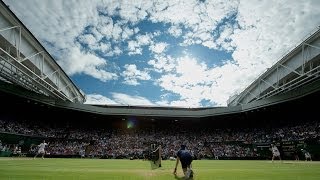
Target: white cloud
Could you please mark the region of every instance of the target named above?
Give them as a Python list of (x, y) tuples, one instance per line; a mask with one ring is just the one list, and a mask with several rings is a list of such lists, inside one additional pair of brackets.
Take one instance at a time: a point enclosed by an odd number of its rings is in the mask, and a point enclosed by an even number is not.
[(152, 7), (152, 1), (134, 0), (136, 1), (122, 1), (119, 8), (119, 14), (122, 18), (127, 20), (133, 23), (136, 23), (146, 18), (148, 14), (147, 11), (149, 9)]
[(76, 47), (68, 50), (70, 51), (66, 55), (65, 53), (65, 58), (63, 58), (59, 61), (59, 64), (65, 68), (67, 73), (71, 75), (83, 73), (98, 79), (105, 82), (106, 81), (118, 78), (117, 74), (109, 72), (104, 69), (106, 69), (108, 64), (105, 60), (94, 55), (89, 53), (85, 53), (81, 51), (77, 48)]
[(181, 95), (181, 90), (185, 92), (187, 94), (183, 94), (183, 97), (187, 98), (190, 90), (195, 88), (194, 86), (198, 85), (202, 86), (205, 83), (211, 82), (210, 81), (207, 77), (206, 73), (207, 69), (206, 65), (203, 63), (198, 62), (195, 58), (191, 58), (187, 56), (179, 58), (176, 59), (176, 65), (174, 73), (166, 74), (168, 75), (164, 75), (158, 80), (164, 84), (162, 85), (166, 84), (170, 86), (165, 88), (167, 89), (172, 88), (183, 88), (179, 90)]
[[(219, 106), (226, 106), (226, 100), (236, 91), (246, 86), (252, 79), (252, 69), (248, 68), (241, 69), (239, 66), (230, 61), (226, 61), (224, 65), (220, 67), (218, 66), (210, 68), (203, 62), (191, 57), (186, 56), (180, 58), (172, 59), (169, 64), (175, 68), (169, 72), (161, 76), (158, 81), (158, 85), (165, 90), (179, 95), (181, 100), (171, 101), (161, 101), (157, 104), (165, 104), (176, 106), (192, 107), (201, 106), (201, 101), (204, 100), (210, 101), (211, 104), (215, 104)], [(157, 67), (158, 63), (154, 63), (155, 70)]]
[(109, 43), (100, 43), (99, 49), (103, 54), (103, 56), (109, 56), (107, 57), (118, 56), (120, 55), (124, 52), (117, 46), (115, 46), (112, 50), (111, 44)]
[(114, 25), (113, 19), (109, 17), (105, 17), (99, 24), (101, 24), (96, 28), (99, 33), (103, 36), (108, 38), (112, 38), (113, 30), (113, 26), (114, 28), (113, 23)]
[(201, 2), (197, 0), (183, 1), (173, 1), (170, 0), (166, 1), (162, 1), (162, 3), (156, 3), (151, 14), (150, 12), (150, 19), (154, 22), (161, 22), (170, 23), (174, 25), (167, 31), (172, 35), (179, 36), (180, 30), (176, 31), (177, 30), (176, 26), (183, 26), (190, 30), (190, 35), (183, 36), (185, 42), (180, 45), (201, 44), (210, 48), (214, 48), (217, 47), (208, 42), (214, 40), (212, 33), (220, 22), (225, 18), (237, 12), (238, 1), (228, 1), (227, 3), (223, 0), (209, 1)]
[(152, 41), (153, 35), (151, 34), (146, 34), (142, 35), (140, 34), (135, 37), (137, 39), (128, 41), (128, 55), (133, 55), (142, 54), (143, 46), (146, 46), (151, 44), (154, 42)]
[(157, 30), (153, 32), (153, 37), (156, 37), (162, 35), (162, 32), (159, 30)]
[(199, 21), (199, 17), (193, 10), (197, 3), (197, 1), (193, 0), (187, 2), (183, 1), (164, 1), (155, 5), (153, 13), (149, 15), (151, 15), (150, 19), (155, 22), (166, 22), (175, 24), (179, 24), (181, 23), (186, 24), (189, 26), (195, 25)]
[(109, 98), (100, 94), (90, 94), (86, 95), (86, 99), (87, 97), (85, 104), (100, 105), (130, 105), (154, 106), (156, 105), (146, 98), (141, 96), (135, 96), (122, 93), (112, 92), (111, 94), (111, 98)]
[(240, 1), (239, 10), (237, 19), (241, 28), (242, 29), (236, 29), (230, 37), (232, 41), (227, 46), (232, 45), (235, 49), (232, 55), (235, 63), (239, 65), (236, 71), (243, 76), (242, 87), (232, 88), (234, 92), (241, 90), (256, 78), (269, 67), (280, 59), (281, 55), (291, 48), (295, 45), (301, 42), (301, 38), (315, 28), (320, 24), (320, 11), (316, 10), (320, 8), (320, 3), (317, 1), (283, 1), (271, 1), (266, 0), (262, 1), (252, 1), (251, 3), (247, 3), (244, 1)]
[(99, 43), (99, 48), (103, 53), (107, 53), (110, 52), (110, 51), (112, 47), (111, 48), (111, 43)]
[(174, 101), (170, 102), (170, 106), (180, 107), (184, 107), (193, 108), (200, 107), (202, 106), (198, 99), (191, 99), (189, 98), (187, 99)]
[(102, 105), (117, 105), (118, 103), (113, 100), (110, 99), (102, 95), (98, 94), (87, 94), (86, 96), (86, 100), (85, 104)]
[(96, 38), (91, 34), (86, 34), (79, 37), (79, 38), (82, 43), (89, 45), (95, 45), (97, 42)]
[(102, 81), (105, 81), (118, 78), (116, 74), (106, 70), (108, 65), (107, 60), (101, 58), (92, 53), (86, 52), (82, 52), (79, 45), (75, 41), (76, 37), (79, 37), (81, 42), (86, 44), (93, 49), (101, 48), (106, 51), (106, 46), (97, 43), (102, 37), (95, 27), (90, 31), (94, 34), (84, 34), (82, 33), (85, 27), (87, 27), (99, 24), (100, 20), (97, 10), (98, 2), (85, 1), (81, 3), (74, 1), (65, 1), (61, 0), (53, 1), (40, 1), (28, 0), (28, 2), (22, 3), (14, 1), (7, 1), (7, 3), (22, 20), (34, 35), (43, 41), (53, 43), (46, 48), (56, 57), (58, 58), (57, 61), (69, 75), (80, 74), (86, 74)]
[(136, 34), (141, 30), (137, 27), (134, 28), (134, 33)]
[(231, 42), (231, 36), (233, 35), (234, 29), (238, 29), (235, 27), (232, 26), (234, 25), (228, 24), (227, 25), (220, 27), (220, 32), (219, 37), (216, 41), (217, 45), (220, 45), (222, 50), (226, 50), (229, 51), (233, 50), (233, 48)]
[(155, 104), (151, 102), (151, 101), (143, 97), (139, 96), (133, 96), (121, 93), (117, 93), (113, 92), (112, 95), (113, 99), (120, 104), (125, 105), (144, 105), (151, 106)]
[[(231, 51), (234, 50), (232, 54), (233, 60), (227, 62), (223, 65), (219, 67), (207, 68), (201, 65), (195, 66), (194, 70), (200, 72), (192, 78), (184, 75), (194, 71), (187, 70), (189, 66), (180, 66), (183, 64), (192, 64), (192, 60), (177, 64), (176, 59), (168, 63), (176, 66), (176, 73), (163, 74), (159, 80), (159, 85), (166, 90), (180, 95), (182, 101), (190, 96), (192, 99), (205, 100), (210, 100), (212, 104), (225, 105), (228, 98), (236, 92), (240, 92), (269, 67), (274, 63), (279, 60), (280, 56), (294, 45), (300, 42), (302, 37), (320, 24), (319, 16), (320, 12), (315, 9), (320, 9), (320, 4), (315, 1), (298, 2), (286, 1), (256, 1), (248, 3), (247, 1), (240, 1), (238, 9), (238, 18), (240, 29), (235, 26), (227, 24), (221, 28), (221, 32), (217, 39), (213, 39), (204, 31), (192, 31), (197, 28), (200, 30), (206, 30), (216, 27), (209, 26), (203, 21), (189, 33), (184, 34), (184, 43), (181, 45), (201, 44), (210, 48), (219, 48)], [(230, 10), (219, 12), (221, 8), (215, 10), (214, 6), (207, 6), (206, 9), (213, 9), (207, 12), (211, 17), (216, 15), (216, 23), (220, 19), (233, 12), (232, 8)], [(156, 72), (164, 72), (163, 68), (167, 62), (154, 59), (148, 62), (155, 68)], [(214, 15), (210, 13), (219, 13)]]
[(170, 34), (175, 37), (178, 37), (182, 35), (182, 29), (177, 26), (171, 26), (168, 30), (169, 34)]
[(138, 70), (135, 64), (127, 64), (124, 66), (125, 70), (120, 74), (124, 77), (124, 83), (130, 85), (138, 85), (141, 84), (137, 81), (140, 80), (150, 80), (151, 78), (147, 71), (142, 71)]
[(142, 46), (151, 44), (153, 41), (152, 42), (153, 35), (151, 34), (146, 34), (142, 35), (137, 35), (136, 38), (139, 45)]
[(113, 49), (115, 50), (113, 51), (115, 55), (119, 55), (122, 54), (122, 50), (117, 46)]
[(153, 67), (155, 71), (160, 73), (164, 72), (168, 72), (172, 71), (175, 67), (176, 60), (170, 56), (155, 55), (154, 59), (153, 59), (149, 61), (148, 62), (149, 65), (153, 66)]
[(207, 41), (202, 42), (202, 45), (211, 49), (216, 49), (217, 48), (216, 43), (211, 40)]
[[(229, 96), (240, 91), (251, 83), (259, 75), (274, 63), (279, 60), (280, 56), (295, 44), (299, 43), (300, 39), (320, 24), (320, 3), (316, 0), (297, 1), (283, 0), (250, 0), (227, 1), (223, 0), (207, 1), (192, 0), (184, 1), (169, 0), (157, 1), (85, 1), (81, 2), (70, 0), (43, 1), (27, 0), (23, 2), (5, 0), (30, 30), (37, 37), (43, 42), (48, 42), (47, 47), (52, 54), (58, 58), (58, 62), (69, 75), (84, 74), (105, 81), (119, 78), (114, 72), (108, 72), (110, 62), (97, 56), (92, 50), (101, 52), (106, 56), (116, 56), (125, 53), (132, 55), (142, 55), (145, 45), (156, 54), (148, 62), (160, 76), (158, 83), (163, 89), (180, 95), (180, 100), (173, 101), (165, 100), (158, 102), (171, 105), (180, 103), (192, 106), (199, 104), (203, 100), (207, 100), (214, 104), (225, 105)], [(162, 32), (145, 32), (135, 25), (148, 18), (151, 22), (171, 24), (167, 34), (184, 39), (178, 45), (186, 46), (196, 44), (213, 49), (226, 50), (232, 53), (232, 60), (226, 62), (219, 67), (212, 67), (195, 58), (189, 57), (174, 58), (168, 54), (168, 45), (156, 43)], [(140, 80), (150, 80), (150, 75), (144, 70), (138, 70), (139, 67), (127, 65), (123, 76), (127, 84), (138, 85)], [(84, 52), (80, 50), (79, 42), (88, 45), (89, 51)], [(110, 16), (115, 15), (120, 19), (113, 19), (104, 15), (99, 15), (100, 11)], [(231, 15), (235, 16), (234, 22), (225, 22)], [(134, 99), (131, 95), (126, 99)], [(123, 48), (122, 44), (129, 45)], [(161, 39), (161, 43), (167, 43)], [(219, 29), (220, 34), (216, 34)]]
[[(181, 99), (169, 103), (176, 106), (178, 105), (191, 106), (189, 107), (199, 106), (202, 99), (209, 99), (206, 97), (204, 97), (204, 89), (213, 83), (210, 79), (207, 66), (203, 63), (199, 62), (194, 58), (186, 56), (180, 58), (174, 59), (171, 63), (175, 64), (175, 69), (168, 74), (163, 75), (158, 79), (159, 86), (166, 90), (180, 95)], [(186, 104), (183, 103), (189, 102)]]
[(122, 38), (123, 40), (128, 39), (134, 34), (134, 29), (131, 29), (127, 27), (125, 27), (124, 31), (123, 29)]
[(167, 106), (176, 107), (191, 108), (195, 108), (200, 107), (202, 106), (198, 100), (196, 99), (181, 99), (183, 100), (178, 100), (170, 101), (166, 100), (158, 101), (155, 103), (160, 106)]
[(120, 39), (122, 31), (122, 28), (120, 24), (118, 23), (116, 23), (115, 25), (114, 23), (112, 35), (112, 40), (115, 41), (121, 40)]
[(164, 42), (159, 42), (161, 43), (156, 43), (152, 45), (151, 45), (149, 49), (153, 52), (159, 54), (164, 52), (169, 45), (170, 44), (168, 44)]
[[(256, 1), (255, 3), (245, 4), (240, 2), (238, 19), (239, 24), (242, 28), (232, 35), (232, 43), (237, 48), (234, 56), (237, 61), (241, 61), (237, 54), (243, 50), (250, 52), (248, 55), (241, 58), (248, 58), (249, 62), (257, 59), (260, 64), (259, 60), (274, 62), (278, 60), (279, 56), (288, 49), (299, 42), (301, 38), (315, 28), (320, 24), (320, 20), (319, 18), (320, 12), (315, 10), (320, 8), (320, 4), (315, 1), (298, 1), (294, 3), (291, 1)], [(249, 10), (253, 8), (256, 11)]]
[(128, 47), (129, 53), (128, 53), (129, 55), (142, 54), (142, 49), (137, 41), (129, 41), (128, 43)]

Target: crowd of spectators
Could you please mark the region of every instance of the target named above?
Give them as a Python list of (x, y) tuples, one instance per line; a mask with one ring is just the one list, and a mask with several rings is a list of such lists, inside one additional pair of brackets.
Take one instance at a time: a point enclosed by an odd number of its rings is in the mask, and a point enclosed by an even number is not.
[[(0, 120), (0, 133), (8, 133), (29, 136), (40, 137), (50, 142), (49, 146), (45, 150), (52, 155), (78, 155), (85, 154), (91, 157), (120, 158), (128, 158), (133, 157), (142, 159), (150, 147), (151, 143), (162, 144), (162, 156), (166, 159), (175, 155), (181, 144), (185, 144), (195, 157), (199, 159), (213, 157), (217, 158), (222, 157), (253, 157), (260, 156), (252, 145), (256, 143), (270, 143), (275, 140), (280, 141), (291, 141), (311, 139), (315, 139), (320, 137), (319, 129), (320, 125), (319, 122), (308, 122), (301, 124), (268, 129), (264, 128), (254, 128), (242, 129), (238, 128), (228, 129), (223, 128), (219, 129), (209, 128), (193, 128), (185, 129), (172, 126), (161, 129), (150, 128), (138, 129), (102, 129), (98, 128), (94, 129), (77, 128), (73, 129), (69, 127), (62, 128), (60, 127), (51, 127), (47, 125), (43, 125), (18, 121)], [(36, 150), (35, 146), (31, 146), (31, 152)]]

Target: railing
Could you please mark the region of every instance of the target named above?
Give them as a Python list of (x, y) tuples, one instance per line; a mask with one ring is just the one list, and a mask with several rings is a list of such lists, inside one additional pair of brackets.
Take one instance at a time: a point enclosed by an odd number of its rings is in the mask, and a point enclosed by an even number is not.
[[(68, 100), (71, 102), (73, 101), (58, 89), (54, 87), (49, 83), (44, 80), (35, 73), (13, 57), (0, 47), (0, 52), (4, 52), (1, 56), (0, 54), (1, 59), (1, 63), (2, 67), (0, 67), (1, 73), (4, 78), (9, 79), (14, 82), (30, 90), (46, 95), (51, 95), (57, 98), (64, 100)], [(20, 76), (18, 78), (14, 77), (16, 76)], [(15, 61), (15, 64), (11, 63)], [(4, 54), (6, 57), (2, 56)]]
[(290, 91), (292, 89), (294, 89), (302, 86), (303, 85), (308, 83), (318, 78), (320, 73), (320, 66), (317, 67), (309, 71), (304, 75), (303, 76), (299, 76), (296, 78), (283, 85), (278, 87), (278, 88), (271, 91), (262, 96), (257, 98), (257, 100), (265, 98), (276, 95), (280, 93), (282, 93)]
[[(279, 61), (275, 62), (271, 67), (275, 67), (278, 64), (283, 60), (292, 52), (296, 50), (302, 46), (304, 42), (308, 40), (311, 36), (315, 34), (320, 33), (320, 26), (319, 26), (315, 28), (312, 31), (306, 35), (299, 41), (301, 43), (298, 43), (291, 48), (287, 50), (280, 56)], [(267, 72), (269, 68), (259, 74), (258, 78), (257, 78), (239, 94), (238, 94), (236, 98), (234, 96), (233, 99), (232, 99), (227, 100), (228, 104), (234, 100), (239, 101), (249, 93), (247, 89), (249, 88), (256, 82)], [(260, 97), (256, 98), (254, 98), (248, 102), (247, 103), (251, 102), (254, 100), (256, 100), (272, 96), (273, 95), (278, 94), (281, 92), (275, 93), (274, 92), (280, 89), (277, 88), (272, 91), (267, 93), (269, 95), (266, 95), (266, 94)], [(240, 95), (241, 97), (237, 99)], [(238, 101), (237, 104), (240, 104)], [(300, 78), (299, 76), (297, 79)], [(301, 84), (302, 85), (306, 83)], [(292, 82), (291, 80), (290, 82)]]

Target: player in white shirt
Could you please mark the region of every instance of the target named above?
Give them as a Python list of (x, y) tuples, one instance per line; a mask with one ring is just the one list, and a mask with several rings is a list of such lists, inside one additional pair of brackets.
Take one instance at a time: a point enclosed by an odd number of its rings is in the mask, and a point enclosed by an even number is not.
[(17, 151), (16, 152), (19, 157), (21, 157), (22, 154), (21, 147), (18, 147)]
[(272, 162), (273, 162), (275, 157), (278, 157), (280, 160), (281, 162), (281, 158), (280, 153), (277, 147), (273, 144), (271, 144), (271, 150), (273, 155), (272, 158)]
[(36, 158), (38, 154), (42, 154), (42, 159), (44, 159), (45, 151), (45, 147), (50, 143), (46, 143), (44, 139), (42, 143), (38, 145), (38, 149), (39, 148), (37, 153), (34, 157), (34, 160)]
[(305, 161), (309, 161), (308, 160), (312, 161), (311, 154), (307, 151), (305, 149), (301, 149), (302, 152), (305, 156)]

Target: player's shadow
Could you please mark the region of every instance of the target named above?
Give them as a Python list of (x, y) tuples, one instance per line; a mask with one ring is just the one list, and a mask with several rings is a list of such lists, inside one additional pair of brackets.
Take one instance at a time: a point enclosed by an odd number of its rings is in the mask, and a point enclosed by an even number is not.
[(175, 179), (180, 180), (193, 180), (193, 177), (191, 178), (186, 179), (184, 176), (180, 177), (176, 175), (174, 175)]
[(151, 161), (150, 160), (150, 165), (152, 170), (156, 169), (161, 167), (161, 164), (160, 164), (156, 161), (157, 162)]

